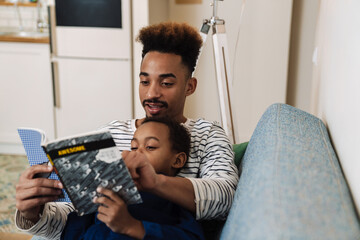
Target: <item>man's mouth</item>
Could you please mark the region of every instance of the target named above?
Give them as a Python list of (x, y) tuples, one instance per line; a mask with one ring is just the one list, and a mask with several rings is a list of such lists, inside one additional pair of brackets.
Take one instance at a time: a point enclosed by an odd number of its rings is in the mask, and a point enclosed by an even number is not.
[(160, 101), (156, 101), (146, 100), (142, 102), (145, 109), (148, 113), (152, 115), (156, 115), (160, 113), (160, 111), (164, 109), (168, 106), (166, 102)]

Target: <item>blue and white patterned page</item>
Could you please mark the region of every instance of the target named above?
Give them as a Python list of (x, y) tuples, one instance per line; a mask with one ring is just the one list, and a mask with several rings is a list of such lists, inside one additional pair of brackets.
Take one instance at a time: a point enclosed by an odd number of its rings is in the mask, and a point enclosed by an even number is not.
[[(44, 134), (41, 130), (29, 128), (19, 128), (18, 131), (20, 137), (26, 153), (30, 166), (41, 164), (48, 163), (49, 161), (46, 155), (46, 154), (41, 146), (43, 139), (45, 139), (45, 135)], [(67, 194), (65, 190), (63, 190), (64, 196), (63, 198), (60, 198), (55, 201), (59, 202), (71, 202), (71, 201)], [(52, 172), (48, 178), (51, 179), (59, 180), (59, 178), (55, 172)]]

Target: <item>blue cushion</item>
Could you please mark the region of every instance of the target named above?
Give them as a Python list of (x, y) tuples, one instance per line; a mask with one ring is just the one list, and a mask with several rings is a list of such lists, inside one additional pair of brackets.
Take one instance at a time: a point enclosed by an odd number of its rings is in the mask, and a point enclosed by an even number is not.
[(222, 232), (221, 239), (337, 239), (359, 239), (360, 233), (360, 225), (351, 196), (336, 155), (332, 147), (326, 127), (321, 120), (305, 112), (284, 104), (274, 104), (269, 107), (260, 120), (248, 145), (243, 159), (240, 166), (242, 171), (232, 208)]

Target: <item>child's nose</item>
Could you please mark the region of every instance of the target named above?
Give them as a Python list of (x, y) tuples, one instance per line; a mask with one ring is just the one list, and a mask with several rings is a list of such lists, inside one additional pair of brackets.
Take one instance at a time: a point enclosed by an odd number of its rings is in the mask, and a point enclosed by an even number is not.
[(144, 152), (144, 148), (140, 146), (140, 147), (137, 148), (139, 149), (135, 150), (140, 153), (143, 153)]

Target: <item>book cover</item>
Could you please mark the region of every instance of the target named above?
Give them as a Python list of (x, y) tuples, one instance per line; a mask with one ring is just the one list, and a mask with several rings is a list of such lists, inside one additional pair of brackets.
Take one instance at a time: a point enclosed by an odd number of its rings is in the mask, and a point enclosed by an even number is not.
[[(30, 166), (41, 164), (48, 164), (49, 160), (46, 155), (41, 145), (46, 142), (46, 136), (44, 132), (40, 129), (28, 128), (18, 128), (18, 132), (27, 156), (28, 161)], [(71, 201), (64, 188), (63, 191), (63, 195), (55, 201), (57, 202), (71, 202)], [(45, 177), (56, 180), (60, 180), (56, 173), (53, 172), (49, 175), (39, 175), (36, 177)]]
[(111, 134), (107, 131), (98, 131), (61, 139), (42, 144), (43, 148), (55, 169), (79, 216), (97, 211), (98, 205), (93, 203), (92, 200), (98, 194), (95, 189), (99, 186), (109, 189), (115, 192), (124, 200), (126, 204), (136, 204), (142, 202), (141, 197), (122, 158), (120, 152), (117, 148), (112, 138)]

